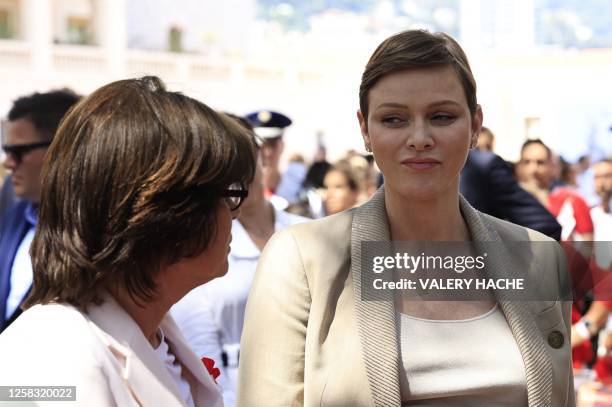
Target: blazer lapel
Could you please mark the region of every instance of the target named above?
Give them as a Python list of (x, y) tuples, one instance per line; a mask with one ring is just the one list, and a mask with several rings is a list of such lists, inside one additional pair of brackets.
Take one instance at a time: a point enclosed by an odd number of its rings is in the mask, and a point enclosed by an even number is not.
[(394, 302), (391, 290), (385, 290), (384, 296), (378, 301), (362, 301), (361, 290), (363, 286), (372, 285), (373, 273), (362, 273), (361, 266), (362, 255), (369, 256), (370, 246), (361, 244), (370, 241), (390, 241), (384, 198), (384, 189), (380, 188), (371, 200), (356, 209), (352, 222), (351, 239), (351, 273), (354, 286), (355, 303), (358, 328), (362, 345), (365, 365), (372, 395), (375, 406), (401, 406), (399, 375), (399, 353)]
[[(371, 200), (355, 210), (351, 234), (351, 273), (354, 285), (355, 303), (358, 327), (363, 350), (367, 374), (375, 406), (401, 406), (399, 375), (399, 358), (398, 335), (392, 290), (385, 290), (380, 301), (362, 301), (361, 293), (362, 287), (372, 284), (374, 273), (362, 273), (361, 266), (362, 256), (366, 258), (381, 253), (369, 253), (370, 246), (362, 243), (370, 241), (389, 241), (390, 237), (384, 199), (384, 188), (380, 188)], [(552, 395), (552, 363), (543, 338), (532, 314), (523, 302), (506, 298), (496, 292), (499, 303), (520, 351), (524, 362), (527, 387), (528, 402), (530, 407), (543, 407), (551, 405)], [(474, 243), (478, 247), (478, 242), (501, 242), (501, 239), (493, 226), (460, 195), (460, 208), (468, 226)], [(513, 266), (509, 254), (501, 250), (489, 257), (487, 273), (489, 278), (506, 278), (505, 270)]]
[(97, 328), (98, 335), (106, 345), (117, 361), (117, 366), (125, 383), (137, 401), (142, 405), (182, 406), (184, 403), (177, 385), (166, 368), (158, 357), (140, 329), (133, 319), (122, 309), (110, 295), (106, 295), (103, 304), (89, 308), (87, 315)]
[(202, 362), (191, 349), (171, 316), (167, 315), (162, 322), (161, 326), (174, 354), (183, 367), (183, 376), (187, 376), (192, 388), (195, 406), (219, 407), (223, 407), (223, 402), (221, 392), (214, 380)]
[[(506, 298), (498, 292), (496, 292), (499, 303), (519, 348), (524, 362), (527, 386), (528, 402), (530, 407), (550, 406), (552, 398), (552, 388), (553, 372), (551, 358), (547, 351), (544, 339), (541, 335), (532, 314), (523, 302), (519, 300)], [(460, 206), (462, 214), (468, 225), (474, 243), (478, 248), (478, 242), (503, 242), (492, 225), (460, 195)], [(495, 256), (489, 256), (487, 263), (487, 277), (495, 279), (507, 277), (506, 270), (512, 270), (513, 264), (510, 255), (502, 249), (500, 244), (500, 250), (496, 251)]]

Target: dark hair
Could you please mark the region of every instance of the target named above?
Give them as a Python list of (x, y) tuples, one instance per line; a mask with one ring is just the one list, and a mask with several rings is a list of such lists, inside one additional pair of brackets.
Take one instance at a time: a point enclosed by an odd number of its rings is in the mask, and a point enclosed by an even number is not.
[(62, 89), (45, 93), (36, 93), (16, 99), (8, 114), (8, 120), (12, 121), (24, 118), (31, 121), (41, 137), (49, 140), (52, 139), (59, 125), (61, 120), (74, 104), (75, 105), (81, 97), (69, 89)]
[(31, 250), (34, 274), (34, 288), (26, 304), (57, 302), (68, 303), (81, 308), (101, 301), (101, 290), (108, 284), (119, 284), (136, 300), (151, 300), (156, 291), (154, 277), (162, 268), (183, 258), (197, 255), (207, 248), (216, 233), (216, 210), (228, 185), (238, 182), (248, 185), (254, 176), (255, 154), (252, 139), (244, 129), (226, 116), (193, 99), (178, 93), (166, 91), (162, 82), (155, 76), (140, 79), (122, 80), (104, 86), (83, 100), (65, 117), (47, 154), (43, 168), (40, 216)]
[(573, 179), (571, 178), (576, 175), (575, 174), (574, 169), (571, 164), (567, 161), (561, 156), (559, 156), (559, 160), (560, 172), (559, 177), (562, 182), (566, 184), (572, 184)]
[(302, 186), (306, 188), (316, 188), (314, 189), (322, 188), (323, 186), (324, 177), (332, 166), (330, 163), (324, 160), (325, 161), (316, 161), (311, 164), (308, 170), (304, 180)]
[(259, 151), (260, 145), (264, 143), (263, 139), (255, 134), (254, 128), (249, 121), (245, 118), (229, 112), (224, 112), (224, 114), (233, 119), (240, 125), (247, 130), (253, 139), (254, 144), (257, 152)]
[(460, 46), (452, 37), (443, 33), (433, 33), (423, 30), (407, 30), (394, 35), (386, 39), (379, 45), (370, 58), (363, 73), (359, 92), (360, 108), (367, 127), (368, 109), (368, 96), (370, 91), (381, 78), (389, 74), (408, 69), (442, 66), (451, 66), (457, 73), (466, 96), (467, 103), (472, 116), (476, 113), (477, 104), (476, 93), (476, 84), (467, 58)]
[(578, 163), (582, 164), (589, 161), (590, 160), (590, 156), (587, 154), (585, 155), (583, 155), (578, 158)]
[(545, 148), (545, 149), (547, 153), (547, 159), (552, 159), (552, 152), (550, 148), (540, 139), (539, 138), (537, 139), (529, 139), (524, 142), (521, 147), (520, 154), (521, 152), (521, 160), (525, 149), (529, 146), (532, 145), (536, 145), (534, 144), (540, 145)]
[(251, 132), (254, 132), (254, 129), (250, 122), (245, 118), (232, 113), (226, 112), (224, 112), (225, 114), (239, 123), (243, 127)]

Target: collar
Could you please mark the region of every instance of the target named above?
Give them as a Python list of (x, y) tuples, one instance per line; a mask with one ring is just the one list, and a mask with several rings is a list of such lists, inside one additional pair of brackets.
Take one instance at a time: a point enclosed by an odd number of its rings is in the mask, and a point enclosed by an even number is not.
[(31, 202), (30, 201), (25, 208), (24, 215), (26, 222), (31, 226), (36, 226), (38, 218), (38, 204)]
[[(232, 221), (232, 239), (230, 256), (234, 258), (247, 259), (258, 259), (262, 253), (251, 239), (243, 225), (239, 222), (238, 218)], [(305, 220), (281, 210), (274, 208), (274, 230), (275, 232), (285, 228), (291, 225)]]
[[(102, 304), (89, 307), (87, 314), (93, 330), (101, 340), (108, 348), (115, 359), (115, 364), (123, 379), (141, 405), (183, 405), (182, 397), (178, 386), (136, 323), (109, 293), (104, 293)], [(201, 361), (191, 350), (171, 317), (167, 313), (160, 325), (171, 350), (177, 360), (199, 385), (192, 389), (195, 402), (206, 400), (211, 404), (219, 403), (220, 395), (212, 378)], [(155, 387), (155, 391), (150, 390)]]
[[(351, 268), (358, 328), (362, 345), (364, 361), (372, 395), (375, 406), (400, 405), (401, 399), (399, 378), (400, 366), (398, 331), (392, 291), (386, 289), (380, 300), (361, 301), (361, 286), (372, 285), (373, 273), (361, 273), (361, 260), (377, 253), (367, 252), (373, 250), (372, 245), (362, 245), (362, 242), (390, 240), (383, 185), (374, 195), (371, 200), (356, 209), (351, 226)], [(552, 398), (552, 361), (532, 314), (523, 302), (505, 299), (498, 296), (498, 301), (521, 353), (524, 362), (529, 406), (549, 406)], [(476, 247), (482, 242), (502, 241), (493, 224), (459, 195), (460, 209)], [(504, 278), (506, 270), (513, 265), (510, 255), (501, 251), (488, 259), (488, 277), (493, 278)]]

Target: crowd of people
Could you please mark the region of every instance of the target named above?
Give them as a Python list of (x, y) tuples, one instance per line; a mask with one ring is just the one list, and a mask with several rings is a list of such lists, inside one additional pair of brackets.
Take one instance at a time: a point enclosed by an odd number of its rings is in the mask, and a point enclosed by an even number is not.
[[(293, 121), (281, 112), (262, 110), (242, 117), (213, 110), (201, 102), (166, 89), (161, 79), (150, 77), (113, 82), (83, 97), (67, 89), (23, 96), (9, 110), (2, 140), (5, 175), (0, 197), (0, 385), (76, 385), (79, 405), (252, 406), (327, 405), (485, 405), (574, 406), (574, 378), (612, 383), (612, 255), (612, 157), (570, 164), (539, 139), (525, 140), (517, 163), (506, 162), (494, 152), (495, 134), (483, 125), (483, 111), (476, 98), (476, 84), (466, 55), (456, 41), (446, 34), (412, 30), (392, 35), (377, 47), (366, 66), (359, 91), (358, 118), (366, 154), (350, 151), (337, 161), (329, 162), (322, 139), (313, 158), (294, 153), (282, 167), (284, 133)], [(381, 301), (363, 299), (369, 280), (361, 269), (370, 241), (528, 242), (541, 279), (556, 301), (511, 302), (495, 293), (468, 301), (426, 301), (409, 292), (389, 293)], [(599, 203), (592, 205), (580, 195), (588, 172)], [(565, 279), (573, 282), (572, 304), (563, 295)], [(492, 263), (488, 276), (504, 276), (504, 268)], [(562, 245), (538, 245), (558, 240)]]

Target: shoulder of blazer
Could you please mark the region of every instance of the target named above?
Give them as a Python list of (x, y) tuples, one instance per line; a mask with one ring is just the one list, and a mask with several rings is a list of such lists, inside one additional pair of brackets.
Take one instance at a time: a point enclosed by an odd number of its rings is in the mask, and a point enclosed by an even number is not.
[[(64, 353), (70, 353), (72, 359), (85, 359), (90, 360), (93, 356), (90, 349), (97, 347), (97, 342), (89, 327), (88, 321), (82, 312), (69, 305), (61, 304), (38, 304), (24, 311), (0, 336), (0, 355), (6, 356), (5, 352), (18, 354), (23, 353), (31, 353), (33, 349), (43, 353), (38, 362), (44, 364), (44, 357), (54, 358)], [(45, 370), (51, 370), (52, 366), (44, 366)]]
[(354, 208), (327, 217), (296, 224), (276, 233), (276, 238), (292, 238), (298, 247), (308, 247), (308, 252), (304, 254), (311, 253), (316, 256), (320, 256), (324, 252), (350, 249), (351, 226), (355, 209)]

